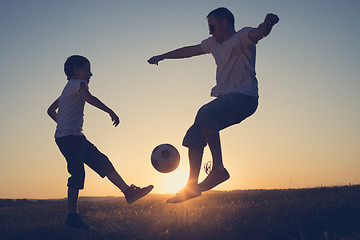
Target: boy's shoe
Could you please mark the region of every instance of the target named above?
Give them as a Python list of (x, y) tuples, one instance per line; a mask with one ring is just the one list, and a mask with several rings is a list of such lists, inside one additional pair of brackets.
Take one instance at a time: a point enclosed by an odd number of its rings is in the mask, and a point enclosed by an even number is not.
[(178, 203), (183, 202), (190, 199), (197, 197), (201, 195), (201, 193), (199, 185), (195, 184), (197, 185), (187, 185), (179, 192), (173, 197), (167, 200), (167, 203)]
[(125, 198), (128, 204), (130, 204), (143, 197), (149, 193), (154, 187), (153, 185), (150, 185), (146, 187), (142, 188), (136, 186), (132, 184), (128, 189), (124, 190), (124, 192)]
[(230, 178), (230, 176), (226, 169), (219, 169), (213, 168), (213, 169), (205, 179), (199, 184), (201, 192), (202, 191), (207, 191), (211, 189)]
[(85, 233), (95, 230), (95, 227), (85, 224), (82, 218), (79, 214), (75, 213), (77, 214), (68, 214), (67, 218), (65, 222), (65, 226), (73, 230)]

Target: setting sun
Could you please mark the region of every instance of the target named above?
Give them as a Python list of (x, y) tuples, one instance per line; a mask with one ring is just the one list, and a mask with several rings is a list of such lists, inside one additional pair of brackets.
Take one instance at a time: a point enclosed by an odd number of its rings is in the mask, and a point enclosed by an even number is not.
[(177, 192), (183, 188), (187, 182), (188, 174), (184, 169), (179, 168), (173, 172), (169, 173), (167, 177), (164, 179), (163, 188), (165, 193), (173, 193)]

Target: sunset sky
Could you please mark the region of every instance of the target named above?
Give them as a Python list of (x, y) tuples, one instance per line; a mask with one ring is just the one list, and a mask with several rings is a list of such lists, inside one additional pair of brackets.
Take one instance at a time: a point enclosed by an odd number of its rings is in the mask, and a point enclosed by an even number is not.
[[(294, 188), (356, 184), (360, 184), (360, 106), (359, 82), (360, 32), (359, 23), (360, 0), (283, 1), (271, 1), (218, 1), (212, 0), (190, 1), (145, 0), (127, 1), (44, 1), (6, 0), (1, 2), (0, 23), (0, 198), (66, 198), (68, 172), (65, 161), (54, 141), (55, 123), (46, 114), (47, 108), (60, 94), (67, 81), (62, 68), (66, 58), (74, 54), (85, 55), (91, 62), (93, 76), (90, 81), (90, 91), (118, 114), (121, 122), (117, 129), (113, 127), (107, 114), (86, 104), (84, 131), (87, 138), (109, 157), (115, 167), (127, 183), (142, 186), (154, 184), (154, 193), (175, 193), (185, 185), (188, 173), (187, 149), (180, 144), (199, 107), (211, 100), (210, 91), (215, 83), (215, 64), (211, 54), (182, 60), (166, 60), (157, 66), (146, 63), (150, 57), (183, 46), (197, 44), (209, 36), (206, 15), (214, 9), (223, 6), (231, 10), (235, 17), (236, 31), (245, 26), (257, 27), (269, 12), (277, 14), (280, 20), (269, 36), (258, 43), (256, 67), (260, 98), (257, 112), (242, 123), (221, 132), (224, 163), (231, 176), (229, 180), (214, 189), (218, 190)], [(167, 174), (159, 173), (151, 166), (150, 155), (154, 147), (162, 143), (170, 143), (177, 147), (181, 156), (179, 169)], [(85, 189), (79, 193), (83, 196), (123, 196), (107, 179), (102, 179), (90, 169), (86, 168)], [(205, 148), (204, 163), (211, 160), (209, 149)], [(207, 175), (201, 169), (200, 181)]]

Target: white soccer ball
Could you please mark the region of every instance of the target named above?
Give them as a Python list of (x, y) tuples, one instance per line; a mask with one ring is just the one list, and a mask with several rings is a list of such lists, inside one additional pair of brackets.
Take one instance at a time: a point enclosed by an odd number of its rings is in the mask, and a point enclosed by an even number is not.
[(154, 148), (151, 155), (151, 162), (154, 168), (158, 171), (164, 173), (168, 173), (174, 171), (178, 166), (180, 162), (180, 155), (178, 151), (175, 147), (170, 144), (162, 144)]

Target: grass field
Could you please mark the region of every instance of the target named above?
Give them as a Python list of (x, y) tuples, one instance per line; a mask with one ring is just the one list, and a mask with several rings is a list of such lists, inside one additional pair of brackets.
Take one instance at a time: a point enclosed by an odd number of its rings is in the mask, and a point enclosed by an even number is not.
[(79, 213), (86, 216), (86, 222), (96, 227), (96, 231), (88, 234), (78, 233), (69, 230), (63, 226), (66, 212), (66, 201), (19, 201), (0, 200), (0, 240), (26, 239), (42, 240), (71, 239), (97, 239), (101, 240), (126, 239), (173, 239), (177, 240), (226, 239), (247, 240), (256, 239), (261, 240), (272, 239), (276, 240), (287, 239), (338, 239), (353, 240), (360, 239), (360, 184), (355, 186), (327, 187), (304, 189), (274, 190), (254, 190), (223, 192), (212, 192), (205, 194), (198, 198), (179, 204), (167, 204), (166, 200), (170, 195), (150, 195), (128, 206), (123, 198), (114, 198), (109, 200), (91, 201), (80, 201), (79, 206)]

